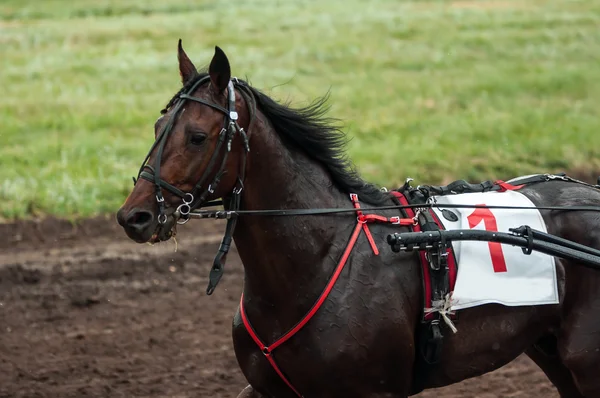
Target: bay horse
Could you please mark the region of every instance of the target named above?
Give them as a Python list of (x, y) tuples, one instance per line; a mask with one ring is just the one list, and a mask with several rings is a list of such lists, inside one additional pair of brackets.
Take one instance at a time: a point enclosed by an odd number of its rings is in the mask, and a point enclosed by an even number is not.
[[(425, 375), (415, 375), (416, 343), (415, 329), (423, 309), (420, 264), (416, 253), (394, 253), (384, 243), (386, 235), (411, 228), (383, 223), (370, 226), (371, 236), (358, 235), (356, 212), (331, 214), (243, 217), (227, 223), (245, 270), (243, 296), (233, 320), (232, 338), (238, 363), (249, 384), (237, 397), (241, 398), (286, 397), (355, 398), (407, 397), (426, 389), (445, 386), (495, 370), (525, 352), (545, 373), (563, 397), (600, 397), (600, 273), (559, 258), (556, 262), (560, 303), (553, 305), (511, 307), (491, 304), (461, 310), (459, 333), (446, 335), (441, 360)], [(225, 219), (230, 209), (243, 211), (330, 208), (346, 210), (359, 206), (393, 206), (391, 193), (361, 179), (345, 152), (345, 135), (326, 114), (325, 97), (303, 108), (278, 103), (244, 81), (231, 76), (230, 65), (225, 53), (217, 46), (207, 72), (198, 72), (178, 41), (179, 69), (183, 87), (168, 103), (155, 125), (155, 142), (144, 161), (134, 187), (116, 216), (129, 238), (139, 243), (169, 240), (177, 219), (211, 200), (223, 199)], [(541, 210), (549, 233), (595, 248), (600, 248), (600, 215), (596, 213)], [(521, 192), (538, 206), (599, 205), (600, 190), (563, 181), (551, 181), (522, 188)], [(398, 217), (398, 210), (378, 210), (379, 217)], [(220, 251), (223, 258), (231, 242), (224, 238)], [(347, 265), (333, 277), (343, 256)], [(414, 383), (415, 376), (422, 376), (421, 386)], [(349, 201), (350, 193), (356, 194), (357, 203)], [(372, 241), (380, 252), (374, 256)], [(355, 241), (353, 249), (349, 243), (351, 235)]]

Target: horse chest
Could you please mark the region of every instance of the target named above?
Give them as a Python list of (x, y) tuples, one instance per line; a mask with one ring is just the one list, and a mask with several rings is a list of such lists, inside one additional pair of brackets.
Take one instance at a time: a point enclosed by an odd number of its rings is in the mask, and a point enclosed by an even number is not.
[[(403, 371), (411, 367), (413, 351), (411, 344), (411, 333), (403, 316), (398, 316), (396, 320), (383, 319), (378, 315), (381, 311), (389, 313), (390, 308), (381, 308), (373, 312), (373, 316), (354, 316), (354, 300), (342, 304), (329, 302), (322, 309), (326, 317), (316, 317), (300, 332), (284, 344), (276, 348), (270, 355), (286, 378), (300, 391), (318, 392), (319, 397), (353, 396), (359, 389), (372, 394), (404, 389)], [(258, 390), (278, 397), (297, 396), (282, 380), (266, 355), (261, 351), (246, 330), (238, 313), (234, 320), (233, 338), (237, 358), (241, 368), (248, 381)], [(364, 301), (355, 295), (353, 299), (361, 301), (364, 308)]]

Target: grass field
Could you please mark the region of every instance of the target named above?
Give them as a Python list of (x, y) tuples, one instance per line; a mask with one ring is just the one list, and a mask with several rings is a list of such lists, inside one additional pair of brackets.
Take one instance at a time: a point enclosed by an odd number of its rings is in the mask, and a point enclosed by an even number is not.
[(235, 75), (249, 79), (253, 85), (279, 99), (302, 105), (331, 89), (331, 116), (342, 119), (351, 138), (349, 152), (365, 179), (394, 188), (409, 175), (424, 184), (463, 178), (475, 181), (527, 173), (579, 169), (600, 169), (600, 1), (379, 1), (339, 0), (315, 1), (237, 0), (233, 1), (143, 0), (1, 0), (0, 9), (0, 217), (9, 218), (46, 214), (71, 217), (116, 211), (133, 185), (131, 180), (153, 140), (153, 124), (167, 100), (180, 87), (175, 51), (179, 37), (196, 65), (207, 65), (217, 44), (226, 51)]

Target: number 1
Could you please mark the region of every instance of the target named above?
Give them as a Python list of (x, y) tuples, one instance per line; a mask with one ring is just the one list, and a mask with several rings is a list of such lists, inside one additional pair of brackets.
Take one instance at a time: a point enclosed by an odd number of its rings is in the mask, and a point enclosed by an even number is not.
[[(469, 227), (472, 229), (483, 221), (485, 230), (489, 231), (498, 232), (496, 219), (490, 209), (486, 208), (476, 208), (474, 212), (467, 217), (469, 223)], [(506, 264), (502, 248), (501, 243), (497, 242), (488, 242), (489, 250), (490, 251), (493, 268), (495, 273), (507, 272)], [(479, 206), (484, 206), (484, 204), (480, 204)]]

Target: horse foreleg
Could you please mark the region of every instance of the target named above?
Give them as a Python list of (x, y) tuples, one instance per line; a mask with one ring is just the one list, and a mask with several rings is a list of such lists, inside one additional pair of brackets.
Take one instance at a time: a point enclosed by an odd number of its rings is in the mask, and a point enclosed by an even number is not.
[[(600, 397), (600, 378), (598, 377), (600, 366), (600, 336), (598, 335), (599, 327), (595, 325), (595, 329), (588, 328), (574, 329), (566, 339), (565, 344), (561, 347), (561, 356), (565, 365), (571, 372), (579, 390), (584, 397)], [(591, 317), (594, 315), (587, 314)]]
[(258, 392), (250, 385), (248, 385), (238, 396), (237, 398), (265, 398), (267, 397)]
[[(570, 371), (562, 362), (557, 353), (550, 355), (536, 347), (532, 347), (525, 351), (526, 353), (544, 372), (549, 379), (557, 389), (561, 398), (577, 398), (584, 397), (579, 391), (574, 381)], [(556, 351), (556, 342), (553, 342), (552, 350)]]
[[(558, 342), (558, 352), (564, 365), (571, 371), (575, 382), (581, 394), (586, 397), (600, 397), (600, 379), (599, 375), (600, 365), (600, 320), (598, 316), (600, 312), (600, 275), (597, 271), (585, 269), (580, 271), (582, 275), (577, 280), (578, 300), (573, 303), (573, 309), (569, 311), (563, 324), (561, 333)], [(595, 246), (600, 247), (600, 236), (597, 237), (599, 243)]]

